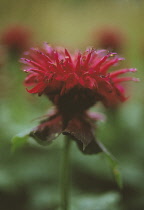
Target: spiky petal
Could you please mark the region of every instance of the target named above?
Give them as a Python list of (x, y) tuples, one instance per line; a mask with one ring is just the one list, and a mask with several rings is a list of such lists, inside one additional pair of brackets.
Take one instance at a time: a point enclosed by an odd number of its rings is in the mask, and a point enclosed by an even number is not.
[[(116, 53), (110, 53), (105, 50), (99, 50), (89, 49), (82, 53), (80, 52), (75, 52), (74, 54), (70, 54), (66, 49), (58, 48), (53, 48), (49, 45), (45, 43), (45, 48), (40, 50), (33, 48), (27, 53), (26, 58), (22, 58), (21, 62), (25, 64), (25, 68), (24, 71), (28, 73), (25, 82), (25, 86), (33, 86), (33, 88), (28, 90), (29, 93), (40, 94), (38, 95), (45, 94), (52, 100), (54, 104), (59, 104), (60, 98), (72, 92), (75, 92), (72, 100), (76, 100), (77, 95), (76, 92), (78, 92), (80, 97), (83, 98), (83, 103), (86, 103), (87, 99), (87, 96), (84, 96), (84, 92), (89, 90), (91, 93), (94, 100), (92, 103), (92, 105), (98, 101), (100, 101), (106, 106), (111, 106), (122, 101), (126, 100), (124, 88), (122, 82), (131, 80), (132, 81), (137, 81), (137, 79), (132, 77), (119, 77), (119, 76), (129, 72), (135, 72), (137, 69), (122, 69), (114, 71), (109, 73), (112, 67), (117, 65), (124, 58), (119, 58)], [(75, 89), (77, 91), (72, 91)]]

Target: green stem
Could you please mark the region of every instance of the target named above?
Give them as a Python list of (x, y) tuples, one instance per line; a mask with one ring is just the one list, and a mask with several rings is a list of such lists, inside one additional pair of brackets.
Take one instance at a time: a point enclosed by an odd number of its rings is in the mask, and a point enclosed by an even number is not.
[(64, 140), (63, 158), (62, 163), (61, 181), (61, 202), (62, 210), (68, 210), (69, 208), (69, 186), (70, 178), (69, 174), (70, 166), (70, 147), (71, 141), (67, 135)]

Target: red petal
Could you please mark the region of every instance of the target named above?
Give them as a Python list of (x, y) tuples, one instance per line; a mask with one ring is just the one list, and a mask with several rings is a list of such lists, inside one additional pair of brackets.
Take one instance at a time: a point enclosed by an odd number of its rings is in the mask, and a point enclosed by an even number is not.
[(26, 90), (30, 93), (39, 93), (43, 92), (43, 91), (46, 87), (48, 85), (42, 82), (40, 83), (39, 83), (33, 88), (29, 90), (28, 89)]
[(121, 69), (114, 72), (110, 73), (110, 77), (113, 78), (122, 74), (129, 72), (135, 72), (138, 70), (134, 68), (130, 68), (132, 69)]

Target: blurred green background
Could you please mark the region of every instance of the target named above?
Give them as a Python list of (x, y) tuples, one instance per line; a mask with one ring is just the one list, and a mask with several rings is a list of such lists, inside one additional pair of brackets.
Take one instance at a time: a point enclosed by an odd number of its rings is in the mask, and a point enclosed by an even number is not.
[[(124, 67), (138, 68), (138, 72), (135, 76), (140, 78), (141, 83), (131, 83), (128, 92), (131, 96), (127, 102), (123, 104), (116, 110), (107, 110), (99, 104), (93, 108), (96, 111), (100, 111), (107, 115), (107, 121), (99, 124), (96, 132), (98, 137), (118, 160), (120, 165), (124, 183), (124, 188), (120, 190), (114, 180), (111, 171), (107, 162), (102, 155), (94, 155), (90, 156), (82, 154), (73, 142), (71, 154), (71, 210), (79, 210), (83, 209), (96, 210), (140, 210), (144, 209), (144, 186), (143, 182), (144, 176), (144, 87), (143, 79), (144, 49), (144, 0), (111, 0), (107, 1), (91, 0), (56, 0), (52, 1), (40, 0), (20, 0), (18, 1), (0, 0), (0, 34), (4, 33), (5, 29), (11, 26), (18, 25), (27, 27), (31, 32), (31, 38), (32, 46), (36, 46), (41, 44), (45, 41), (53, 45), (63, 46), (73, 50), (78, 49), (84, 50), (88, 46), (92, 46), (97, 47), (98, 39), (96, 35), (96, 31), (106, 26), (115, 27), (121, 31), (125, 37), (125, 41), (121, 50), (120, 55), (127, 59), (123, 63)], [(49, 146), (45, 147), (40, 146), (31, 139), (27, 144), (13, 152), (11, 141), (12, 137), (18, 133), (24, 132), (38, 124), (37, 118), (45, 114), (51, 105), (49, 101), (44, 97), (33, 96), (26, 92), (23, 82), (25, 75), (21, 70), (21, 65), (19, 62), (20, 55), (13, 56), (1, 43), (0, 50), (0, 74), (0, 183), (0, 210), (50, 210), (59, 209), (60, 185), (59, 187), (60, 169), (63, 141), (63, 137), (61, 136)]]

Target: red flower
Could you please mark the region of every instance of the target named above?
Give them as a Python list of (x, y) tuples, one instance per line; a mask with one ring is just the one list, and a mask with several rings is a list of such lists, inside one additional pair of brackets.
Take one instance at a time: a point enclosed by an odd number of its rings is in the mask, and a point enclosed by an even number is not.
[(21, 61), (26, 65), (24, 70), (28, 75), (25, 81), (25, 86), (32, 86), (34, 87), (27, 92), (41, 95), (44, 94), (55, 104), (58, 110), (33, 131), (31, 135), (43, 139), (48, 139), (48, 141), (54, 138), (55, 134), (60, 134), (61, 133), (71, 135), (75, 139), (79, 140), (83, 144), (83, 148), (89, 145), (92, 149), (94, 143), (93, 124), (93, 117), (88, 115), (87, 110), (97, 102), (101, 101), (106, 107), (113, 106), (121, 101), (125, 101), (127, 99), (124, 95), (124, 89), (121, 83), (128, 80), (138, 81), (138, 79), (131, 77), (118, 77), (121, 75), (128, 72), (135, 72), (137, 69), (122, 69), (112, 72), (107, 73), (109, 69), (123, 59), (118, 57), (116, 53), (110, 53), (105, 50), (99, 50), (89, 49), (84, 52), (85, 53), (75, 52), (72, 56), (68, 51), (61, 48), (53, 48), (45, 43), (45, 48), (41, 50), (36, 49), (32, 49), (26, 54), (26, 58), (22, 58)]
[(109, 53), (105, 50), (99, 50), (89, 49), (84, 52), (85, 53), (77, 52), (73, 55), (72, 55), (66, 50), (59, 48), (53, 48), (46, 44), (43, 50), (34, 49), (32, 48), (29, 53), (28, 52), (26, 58), (22, 58), (20, 61), (27, 65), (24, 71), (28, 73), (25, 82), (25, 86), (35, 86), (27, 92), (31, 93), (38, 93), (39, 95), (44, 94), (48, 96), (53, 102), (55, 104), (59, 106), (62, 102), (66, 98), (68, 99), (67, 103), (80, 104), (81, 109), (81, 103), (87, 107), (83, 108), (86, 109), (93, 105), (98, 101), (102, 101), (105, 106), (110, 106), (114, 103), (121, 101), (125, 101), (127, 99), (124, 95), (124, 89), (121, 83), (130, 80), (134, 81), (138, 81), (138, 79), (131, 77), (118, 77), (121, 75), (128, 72), (135, 72), (137, 69), (122, 69), (112, 72), (107, 72), (111, 67), (117, 65), (119, 61), (123, 60), (123, 58), (119, 58), (116, 53)]
[(125, 40), (124, 34), (117, 28), (107, 26), (100, 29), (100, 30), (95, 32), (93, 35), (93, 38), (95, 41), (97, 37), (97, 41), (100, 48), (102, 48), (107, 49), (111, 51), (115, 51), (120, 52), (123, 47)]
[(2, 33), (1, 38), (1, 43), (5, 45), (10, 51), (18, 53), (22, 53), (23, 51), (27, 50), (30, 45), (30, 39), (31, 35), (30, 31), (26, 28), (22, 26), (16, 25), (9, 27)]

